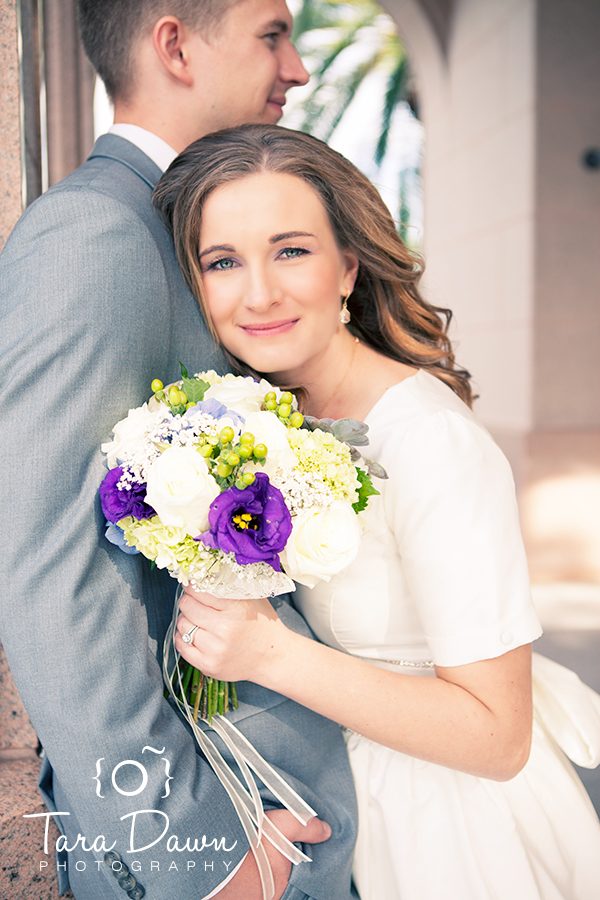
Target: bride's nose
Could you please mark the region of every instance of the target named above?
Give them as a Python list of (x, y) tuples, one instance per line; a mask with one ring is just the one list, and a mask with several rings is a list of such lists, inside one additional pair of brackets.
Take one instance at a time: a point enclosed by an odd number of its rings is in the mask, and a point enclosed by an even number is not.
[(258, 313), (267, 311), (270, 307), (279, 303), (282, 297), (282, 293), (277, 284), (276, 280), (273, 276), (269, 277), (269, 273), (262, 269), (253, 271), (250, 276), (245, 295), (244, 300), (246, 307)]

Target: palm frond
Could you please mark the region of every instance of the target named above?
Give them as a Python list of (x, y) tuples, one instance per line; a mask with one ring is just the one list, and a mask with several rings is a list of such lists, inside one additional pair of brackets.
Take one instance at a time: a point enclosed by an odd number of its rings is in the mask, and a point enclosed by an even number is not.
[(388, 80), (384, 100), (380, 133), (375, 151), (374, 158), (377, 165), (380, 166), (386, 154), (390, 129), (394, 111), (401, 101), (406, 100), (409, 75), (409, 70), (407, 57), (404, 53), (399, 59)]

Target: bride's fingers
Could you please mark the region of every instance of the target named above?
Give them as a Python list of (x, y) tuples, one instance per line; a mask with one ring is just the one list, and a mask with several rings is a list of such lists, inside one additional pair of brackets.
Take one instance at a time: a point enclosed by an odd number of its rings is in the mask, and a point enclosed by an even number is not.
[(215, 596), (205, 592), (197, 591), (188, 584), (180, 601), (180, 609), (183, 602), (190, 602), (183, 598), (189, 598), (193, 601), (214, 609), (224, 610), (229, 608), (238, 601), (215, 597)]
[(179, 635), (179, 636), (183, 637), (183, 635), (187, 634), (194, 628), (200, 627), (195, 623), (194, 623), (182, 614), (180, 614), (177, 621), (176, 629)]

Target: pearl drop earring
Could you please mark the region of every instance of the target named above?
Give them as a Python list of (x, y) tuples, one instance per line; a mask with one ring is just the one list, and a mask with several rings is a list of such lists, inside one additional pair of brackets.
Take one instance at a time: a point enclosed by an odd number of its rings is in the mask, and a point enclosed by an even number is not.
[(347, 306), (348, 300), (351, 292), (347, 292), (349, 293), (344, 297), (342, 308), (339, 315), (339, 319), (342, 324), (346, 325), (350, 322), (351, 318), (351, 314)]

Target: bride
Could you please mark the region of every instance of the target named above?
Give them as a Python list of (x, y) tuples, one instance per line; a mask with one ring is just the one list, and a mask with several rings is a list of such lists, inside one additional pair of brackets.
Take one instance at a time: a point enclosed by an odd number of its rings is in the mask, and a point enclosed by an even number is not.
[[(344, 726), (359, 802), (359, 833), (353, 876), (362, 900), (589, 900), (600, 891), (600, 826), (591, 803), (557, 741), (577, 747), (596, 765), (588, 734), (599, 727), (594, 697), (571, 673), (540, 657), (535, 659), (536, 704), (532, 704), (531, 642), (542, 633), (531, 600), (511, 474), (507, 461), (471, 411), (470, 375), (456, 366), (446, 330), (451, 313), (431, 306), (419, 295), (420, 262), (400, 241), (389, 213), (371, 184), (344, 158), (308, 135), (268, 126), (249, 126), (203, 137), (177, 159), (156, 188), (155, 203), (172, 232), (182, 269), (210, 324), (238, 372), (264, 375), (279, 386), (297, 389), (303, 411), (318, 418), (363, 420), (369, 425), (370, 454), (390, 475), (364, 514), (365, 532), (357, 558), (344, 572), (311, 589), (297, 589), (297, 605), (320, 641), (313, 641), (287, 630), (267, 601), (226, 601), (188, 590), (182, 599), (177, 650), (205, 673), (226, 680), (251, 680), (281, 693)], [(192, 645), (180, 638), (196, 624)]]

